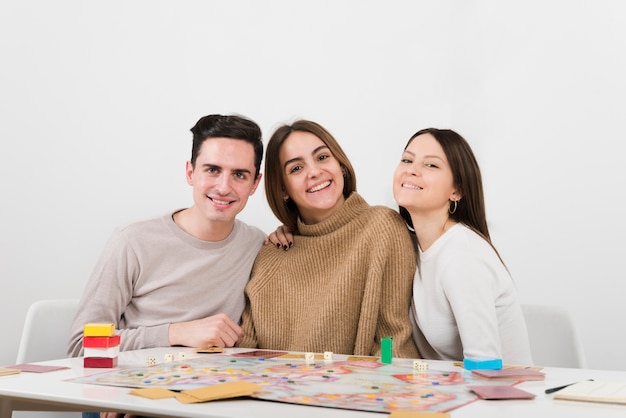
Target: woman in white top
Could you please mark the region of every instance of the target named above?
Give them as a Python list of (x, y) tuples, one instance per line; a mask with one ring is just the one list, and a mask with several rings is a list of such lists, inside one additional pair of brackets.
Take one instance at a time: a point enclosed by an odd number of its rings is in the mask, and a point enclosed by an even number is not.
[(482, 181), (479, 167), (469, 144), (455, 131), (430, 128), (418, 132), (408, 141), (394, 175), (393, 186), (394, 197), (406, 222), (414, 233), (418, 266), (414, 280), (414, 288), (412, 316), (415, 340), (422, 358), (460, 360), (464, 358), (500, 358), (506, 364), (532, 364), (526, 326), (511, 276), (491, 242), (486, 220)]

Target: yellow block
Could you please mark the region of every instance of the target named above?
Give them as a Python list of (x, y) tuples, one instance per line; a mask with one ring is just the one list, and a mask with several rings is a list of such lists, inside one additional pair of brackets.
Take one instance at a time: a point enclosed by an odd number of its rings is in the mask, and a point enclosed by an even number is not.
[(111, 323), (91, 323), (84, 325), (84, 337), (110, 337), (115, 335), (115, 324)]

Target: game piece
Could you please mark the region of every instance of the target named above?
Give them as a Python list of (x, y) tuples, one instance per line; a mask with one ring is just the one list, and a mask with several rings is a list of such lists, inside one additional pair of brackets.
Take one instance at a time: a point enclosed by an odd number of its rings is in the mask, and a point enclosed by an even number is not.
[(179, 352), (178, 355), (178, 360), (184, 360), (186, 357), (186, 353), (184, 352)]
[(488, 379), (509, 380), (519, 381), (524, 380), (545, 380), (545, 373), (539, 371), (527, 369), (520, 369), (508, 368), (510, 369), (498, 370), (472, 370), (472, 374)]
[(119, 356), (119, 345), (114, 347), (108, 348), (94, 348), (84, 347), (84, 357), (108, 357), (110, 358)]
[(422, 360), (413, 360), (413, 369), (414, 369), (418, 371), (427, 371), (429, 366), (428, 367), (428, 363)]
[(18, 369), (14, 369), (8, 368), (0, 367), (0, 376), (15, 374), (17, 374), (21, 372), (22, 371)]
[(164, 355), (164, 361), (168, 363), (174, 361), (174, 355), (170, 353), (168, 353)]
[(463, 362), (463, 367), (467, 370), (498, 370), (502, 369), (502, 359), (491, 359), (465, 358)]
[(479, 398), (487, 400), (506, 399), (534, 399), (536, 395), (513, 386), (505, 385), (491, 385), (487, 386), (469, 385), (468, 388), (477, 394)]
[(113, 368), (117, 366), (118, 361), (118, 357), (110, 358), (84, 357), (84, 368)]
[(69, 367), (63, 366), (52, 366), (44, 365), (29, 363), (23, 363), (25, 364), (20, 364), (8, 366), (7, 369), (14, 369), (22, 372), (39, 373), (44, 373), (61, 370), (69, 369)]
[[(269, 358), (287, 355), (291, 356), (293, 354), (284, 351), (264, 350), (254, 350), (252, 351), (236, 353), (231, 356), (236, 357), (242, 357), (263, 358)], [(289, 358), (297, 358), (293, 356)], [(299, 357), (303, 356), (300, 353)]]
[(392, 347), (393, 341), (392, 337), (383, 337), (381, 341), (381, 362), (385, 364), (392, 364), (393, 349)]
[(147, 359), (147, 366), (152, 366), (156, 365), (156, 357), (152, 356), (149, 356)]
[(387, 418), (450, 418), (450, 414), (445, 412), (430, 412), (408, 411), (393, 411)]
[(139, 396), (146, 398), (155, 400), (158, 399), (174, 398), (176, 396), (176, 392), (172, 391), (162, 388), (138, 388), (130, 391), (129, 394)]
[(200, 348), (196, 350), (196, 353), (221, 353), (225, 350), (221, 347), (206, 347), (204, 348)]
[(347, 361), (363, 361), (378, 362), (378, 357), (372, 356), (348, 356), (347, 359)]
[(185, 390), (176, 394), (176, 398), (183, 403), (191, 403), (204, 402), (213, 400), (233, 398), (236, 397), (249, 396), (263, 388), (261, 386), (252, 382), (244, 381), (235, 381), (233, 382), (228, 382), (195, 389)]
[(85, 337), (112, 337), (115, 333), (115, 324), (111, 323), (89, 323), (84, 325), (84, 329), (83, 333)]
[(329, 351), (325, 351), (327, 352), (324, 352), (324, 360), (327, 361), (332, 361), (333, 359), (333, 352)]
[(110, 337), (84, 336), (83, 341), (83, 347), (88, 348), (109, 348), (121, 345), (120, 344), (120, 335), (115, 335)]
[(315, 360), (315, 354), (311, 352), (307, 352), (306, 354), (305, 352), (305, 358), (306, 364), (314, 364)]

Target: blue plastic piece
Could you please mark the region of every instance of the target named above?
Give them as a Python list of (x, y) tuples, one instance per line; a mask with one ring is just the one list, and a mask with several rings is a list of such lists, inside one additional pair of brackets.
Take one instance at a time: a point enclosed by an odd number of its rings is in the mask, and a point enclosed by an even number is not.
[(502, 359), (498, 359), (492, 358), (488, 359), (468, 358), (464, 358), (463, 365), (466, 370), (499, 370), (503, 368)]

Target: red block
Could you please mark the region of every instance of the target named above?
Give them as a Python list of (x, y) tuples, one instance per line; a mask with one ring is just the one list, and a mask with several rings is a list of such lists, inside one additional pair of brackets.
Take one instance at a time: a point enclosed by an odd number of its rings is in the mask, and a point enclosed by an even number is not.
[(91, 357), (84, 357), (84, 368), (113, 368), (117, 366), (118, 360), (117, 356), (113, 358)]
[(120, 335), (117, 335), (109, 337), (90, 337), (88, 336), (83, 338), (83, 346), (89, 348), (109, 348), (114, 347), (120, 345)]

